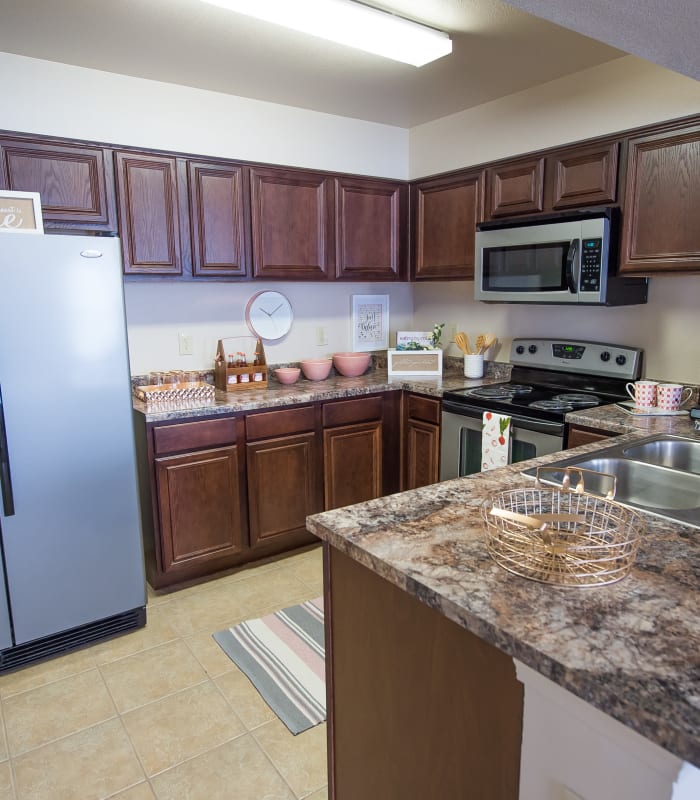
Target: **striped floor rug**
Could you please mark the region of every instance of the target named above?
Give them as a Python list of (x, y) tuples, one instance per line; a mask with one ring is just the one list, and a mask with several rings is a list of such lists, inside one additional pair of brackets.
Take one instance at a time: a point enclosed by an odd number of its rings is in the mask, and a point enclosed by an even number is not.
[(226, 653), (248, 677), (266, 702), (293, 734), (297, 734), (324, 721), (326, 717), (325, 666), (323, 599), (320, 597), (299, 605), (291, 606), (261, 618), (248, 620), (233, 627), (213, 634), (213, 637)]

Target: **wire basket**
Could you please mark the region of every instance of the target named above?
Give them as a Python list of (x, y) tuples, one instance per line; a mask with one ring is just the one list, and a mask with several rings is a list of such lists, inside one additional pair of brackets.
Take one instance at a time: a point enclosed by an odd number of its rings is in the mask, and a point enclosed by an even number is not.
[[(488, 552), (501, 567), (525, 578), (560, 586), (590, 587), (613, 583), (625, 577), (633, 565), (645, 525), (641, 515), (613, 500), (616, 487), (616, 477), (602, 473), (612, 480), (612, 491), (604, 498), (584, 492), (584, 473), (592, 471), (573, 467), (565, 468), (562, 489), (541, 487), (540, 472), (549, 471), (561, 474), (561, 468), (538, 468), (535, 488), (523, 488), (504, 491), (486, 500), (481, 509), (487, 535)], [(571, 488), (571, 472), (579, 473), (579, 482)]]

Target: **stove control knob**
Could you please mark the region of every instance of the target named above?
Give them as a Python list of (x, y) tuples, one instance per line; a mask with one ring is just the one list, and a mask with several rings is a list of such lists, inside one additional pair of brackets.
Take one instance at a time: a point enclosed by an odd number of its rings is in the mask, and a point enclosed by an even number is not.
[(600, 357), (603, 362), (607, 362), (611, 359), (611, 355), (609, 351), (603, 351), (600, 355)]
[(528, 352), (531, 354), (535, 354), (537, 351), (537, 346), (533, 344), (531, 344), (528, 348)]
[(627, 359), (627, 357), (626, 356), (621, 354), (617, 356), (615, 360), (617, 365), (622, 366), (626, 363)]
[(525, 349), (523, 345), (518, 345), (516, 348), (516, 353), (520, 355), (522, 355), (525, 351)]

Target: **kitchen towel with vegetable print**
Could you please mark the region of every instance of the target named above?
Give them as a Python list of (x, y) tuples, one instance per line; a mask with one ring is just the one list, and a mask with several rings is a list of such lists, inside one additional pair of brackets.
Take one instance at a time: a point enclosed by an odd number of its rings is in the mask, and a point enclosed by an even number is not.
[(481, 472), (507, 465), (511, 460), (511, 417), (495, 413), (487, 410), (483, 413), (482, 424), (482, 439)]

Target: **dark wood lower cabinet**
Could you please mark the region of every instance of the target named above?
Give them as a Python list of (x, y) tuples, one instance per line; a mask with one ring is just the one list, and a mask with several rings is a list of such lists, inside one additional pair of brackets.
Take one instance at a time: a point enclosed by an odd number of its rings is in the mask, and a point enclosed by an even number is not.
[(236, 445), (181, 455), (155, 459), (158, 507), (160, 518), (160, 535), (162, 571), (166, 573), (180, 570), (186, 578), (193, 572), (199, 572), (202, 564), (221, 567), (227, 558), (241, 553), (245, 545), (245, 531), (240, 500), (238, 449)]
[(306, 530), (306, 517), (326, 509), (344, 506), (389, 494), (400, 490), (400, 464), (401, 392), (395, 391), (354, 398), (165, 423), (146, 424), (143, 414), (134, 413), (147, 579), (154, 589), (170, 589), (253, 561), (317, 542), (317, 538)]
[(441, 400), (434, 398), (430, 398), (414, 394), (406, 394), (405, 399), (404, 432), (404, 444), (405, 448), (403, 489), (408, 490), (435, 483), (439, 481), (441, 420)]
[(346, 425), (324, 430), (324, 472), (325, 508), (330, 509), (353, 504), (382, 496), (382, 425), (380, 421)]
[(566, 443), (566, 449), (570, 449), (582, 445), (604, 440), (616, 434), (605, 431), (578, 426), (571, 425), (568, 429)]
[(411, 800), (473, 798), (488, 800), (518, 800), (523, 707), (523, 686), (517, 679), (512, 659), (326, 543), (324, 547), (328, 717), (329, 797), (334, 800)]
[(273, 540), (296, 538), (296, 544), (310, 543), (317, 539), (306, 531), (305, 520), (307, 516), (322, 510), (321, 478), (317, 453), (317, 438), (315, 432), (310, 432), (246, 444), (250, 533), (250, 541), (253, 549)]

